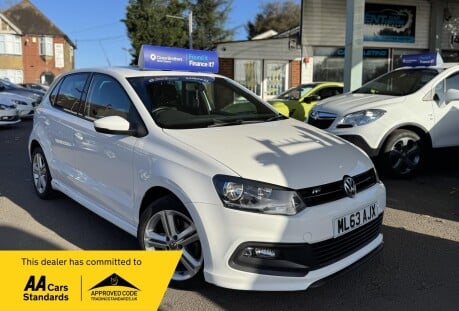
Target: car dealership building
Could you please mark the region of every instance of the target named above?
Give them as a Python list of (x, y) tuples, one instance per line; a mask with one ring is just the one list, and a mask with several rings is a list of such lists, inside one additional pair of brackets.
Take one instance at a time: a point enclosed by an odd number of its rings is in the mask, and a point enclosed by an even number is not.
[[(302, 25), (289, 31), (274, 35), (266, 34), (257, 39), (242, 41), (224, 42), (217, 45), (217, 50), (220, 60), (220, 73), (236, 80), (264, 98), (269, 99), (292, 86), (313, 81), (345, 81), (346, 74), (357, 64), (361, 69), (361, 78), (357, 72), (358, 84), (366, 82), (399, 66), (400, 55), (434, 51), (439, 51), (445, 62), (459, 62), (459, 0), (376, 0), (372, 1), (358, 0), (302, 0)], [(346, 48), (354, 58), (345, 67), (345, 52)]]

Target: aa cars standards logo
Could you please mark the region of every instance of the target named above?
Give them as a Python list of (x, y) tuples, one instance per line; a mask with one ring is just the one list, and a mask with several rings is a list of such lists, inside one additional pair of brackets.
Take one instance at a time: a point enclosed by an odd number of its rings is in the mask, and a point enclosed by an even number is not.
[(141, 290), (135, 286), (124, 279), (115, 273), (114, 273), (88, 290), (92, 301), (138, 301), (138, 292)]

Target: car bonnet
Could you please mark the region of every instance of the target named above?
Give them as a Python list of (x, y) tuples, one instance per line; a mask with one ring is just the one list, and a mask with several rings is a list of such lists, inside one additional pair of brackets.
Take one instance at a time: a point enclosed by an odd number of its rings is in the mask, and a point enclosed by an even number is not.
[(358, 149), (341, 139), (294, 120), (281, 121), (209, 128), (182, 130), (165, 130), (165, 133), (179, 140), (189, 148), (197, 149), (229, 168), (243, 178), (260, 181), (296, 189), (319, 185), (339, 180), (345, 175), (354, 175), (367, 170), (372, 167), (371, 160)]

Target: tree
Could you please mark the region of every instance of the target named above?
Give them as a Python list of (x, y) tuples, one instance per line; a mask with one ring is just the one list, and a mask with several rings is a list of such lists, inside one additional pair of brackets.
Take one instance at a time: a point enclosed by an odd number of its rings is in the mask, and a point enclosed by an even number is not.
[(216, 42), (232, 37), (232, 31), (224, 29), (231, 6), (231, 0), (129, 0), (127, 8), (126, 19), (122, 20), (126, 25), (128, 34), (132, 46), (131, 51), (132, 59), (131, 64), (136, 64), (138, 60), (138, 55), (142, 44), (149, 44), (173, 47), (188, 47), (188, 23), (187, 16), (190, 10), (194, 13), (193, 18), (193, 48), (198, 49), (203, 49), (212, 48)]
[(300, 25), (301, 11), (301, 5), (294, 0), (276, 1), (275, 1), (265, 3), (261, 5), (261, 12), (256, 15), (254, 21), (249, 21), (246, 26), (246, 30), (248, 34), (248, 39), (251, 39), (255, 36), (269, 30), (274, 30), (278, 32), (282, 32)]
[(190, 0), (189, 5), (194, 14), (193, 17), (194, 22), (193, 41), (193, 48), (198, 49), (209, 49), (213, 47), (216, 42), (231, 40), (231, 39), (235, 31), (225, 29), (224, 26), (227, 21), (229, 12), (231, 11), (232, 0)]
[(179, 0), (129, 0), (127, 8), (126, 19), (121, 21), (125, 23), (132, 47), (131, 52), (132, 59), (131, 64), (137, 64), (138, 56), (140, 49), (143, 44), (149, 44), (174, 47), (185, 47), (188, 42), (188, 33), (186, 20), (182, 19), (173, 18), (166, 16), (183, 16), (184, 12), (187, 7), (187, 3)]

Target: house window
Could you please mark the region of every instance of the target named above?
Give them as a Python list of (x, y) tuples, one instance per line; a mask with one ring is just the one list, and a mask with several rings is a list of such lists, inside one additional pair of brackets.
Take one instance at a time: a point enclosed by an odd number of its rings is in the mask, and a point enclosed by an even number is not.
[(23, 72), (22, 70), (6, 69), (0, 69), (0, 77), (1, 79), (5, 79), (11, 82), (16, 83), (22, 83), (23, 81)]
[(39, 48), (40, 46), (40, 51), (39, 51), (41, 56), (53, 56), (53, 38), (51, 37), (41, 37), (40, 39), (40, 43)]
[(258, 95), (261, 95), (262, 73), (262, 64), (260, 60), (235, 60), (235, 81), (236, 81)]
[(22, 55), (22, 52), (21, 37), (19, 36), (8, 34), (0, 34), (0, 54), (17, 55)]

